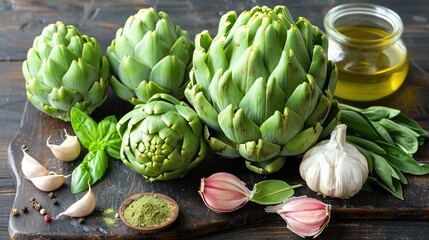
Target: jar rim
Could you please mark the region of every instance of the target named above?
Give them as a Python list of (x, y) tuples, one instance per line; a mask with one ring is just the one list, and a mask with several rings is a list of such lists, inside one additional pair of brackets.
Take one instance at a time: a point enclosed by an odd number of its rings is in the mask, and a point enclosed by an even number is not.
[[(337, 6), (328, 11), (324, 18), (324, 25), (326, 32), (336, 40), (349, 45), (353, 45), (373, 47), (386, 45), (396, 41), (401, 37), (404, 28), (403, 23), (399, 15), (392, 10), (386, 7), (369, 3), (345, 3)], [(335, 21), (343, 17), (358, 15), (358, 14), (371, 16), (383, 20), (391, 26), (391, 30), (388, 31), (389, 35), (377, 39), (365, 40), (360, 39), (358, 40), (347, 36), (336, 30)]]

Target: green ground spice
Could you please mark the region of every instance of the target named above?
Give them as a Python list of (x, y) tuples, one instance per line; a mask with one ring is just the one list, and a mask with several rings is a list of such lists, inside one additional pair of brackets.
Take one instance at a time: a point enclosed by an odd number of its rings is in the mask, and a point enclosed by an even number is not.
[(137, 200), (132, 202), (129, 206), (125, 208), (124, 212), (124, 216), (127, 222), (131, 225), (137, 227), (152, 227), (160, 224), (166, 220), (169, 216), (170, 212), (170, 207), (168, 203), (164, 200), (153, 196), (143, 196)]

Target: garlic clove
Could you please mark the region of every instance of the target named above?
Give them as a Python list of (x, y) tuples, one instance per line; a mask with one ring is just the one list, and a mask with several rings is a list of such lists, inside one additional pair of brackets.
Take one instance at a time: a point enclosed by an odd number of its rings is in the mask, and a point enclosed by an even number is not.
[(28, 178), (36, 187), (37, 188), (42, 191), (48, 192), (56, 190), (63, 185), (63, 184), (68, 176), (53, 174), (55, 175), (37, 176), (39, 177)]
[(21, 163), (21, 168), (23, 173), (26, 178), (31, 178), (36, 177), (45, 176), (50, 174), (50, 172), (35, 159), (28, 154), (25, 150), (26, 149), (22, 149), (24, 156)]
[(79, 154), (80, 156), (81, 148), (80, 143), (77, 137), (78, 136), (72, 136), (67, 133), (66, 129), (64, 129), (66, 135), (66, 139), (59, 145), (51, 144), (49, 144), (50, 135), (47, 141), (46, 145), (49, 147), (56, 158), (63, 161), (72, 161), (78, 158)]
[(63, 215), (73, 217), (83, 217), (87, 216), (93, 212), (96, 206), (96, 198), (94, 192), (93, 193), (90, 183), (89, 185), (89, 189), (87, 193), (79, 200), (72, 204), (68, 209), (61, 213), (56, 217), (53, 219), (57, 219)]

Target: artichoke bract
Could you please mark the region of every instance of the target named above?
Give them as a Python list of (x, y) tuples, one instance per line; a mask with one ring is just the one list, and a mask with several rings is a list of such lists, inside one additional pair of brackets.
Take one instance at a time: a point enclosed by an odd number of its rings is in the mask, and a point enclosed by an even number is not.
[(144, 8), (128, 18), (123, 28), (117, 30), (115, 38), (107, 49), (106, 54), (113, 70), (114, 75), (111, 79), (110, 83), (115, 93), (121, 98), (128, 101), (134, 105), (147, 102), (150, 97), (157, 93), (166, 93), (180, 99), (184, 98), (183, 92), (188, 82), (187, 75), (189, 71), (194, 46), (192, 41), (190, 41), (187, 31), (183, 30), (178, 26), (174, 26), (171, 20), (167, 14), (163, 12), (157, 12), (152, 8)]
[(328, 40), (324, 33), (302, 16), (295, 22), (287, 8), (279, 5), (273, 9), (256, 6), (252, 10), (242, 12), (239, 16), (232, 10), (221, 17), (217, 34), (213, 39), (207, 30), (197, 34), (195, 40), (195, 50), (193, 54), (193, 67), (190, 72), (190, 82), (185, 90), (185, 95), (205, 124), (204, 135), (210, 147), (217, 153), (228, 158), (244, 157), (248, 168), (257, 173), (266, 174), (278, 171), (284, 164), (287, 156), (295, 156), (303, 153), (321, 137), (329, 135), (336, 125), (341, 115), (337, 101), (333, 99), (337, 76), (337, 69), (334, 63), (327, 59)]
[(71, 25), (64, 25), (64, 23), (58, 21), (45, 27), (40, 35), (35, 38), (32, 46), (27, 53), (27, 57), (22, 66), (22, 70), (26, 83), (26, 92), (28, 100), (39, 110), (53, 117), (69, 122), (71, 108), (75, 107), (89, 115), (98, 107), (104, 103), (107, 98), (107, 93), (110, 74), (110, 66), (107, 60), (102, 54), (99, 44), (95, 38), (89, 37), (80, 33), (77, 28)]
[(185, 103), (178, 100), (172, 96), (167, 94), (156, 94), (145, 104), (139, 104), (132, 110), (121, 118), (117, 125), (117, 130), (122, 139), (120, 154), (121, 159), (125, 165), (144, 176), (149, 181), (167, 180), (182, 177), (191, 169), (200, 163), (205, 158), (207, 147), (202, 133), (203, 126), (195, 111)]

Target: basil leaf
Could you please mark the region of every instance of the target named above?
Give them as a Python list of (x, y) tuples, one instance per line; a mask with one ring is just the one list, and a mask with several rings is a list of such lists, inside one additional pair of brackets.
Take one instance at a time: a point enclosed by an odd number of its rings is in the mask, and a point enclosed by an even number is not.
[(94, 151), (90, 152), (87, 154), (88, 158), (88, 170), (91, 176), (91, 185), (102, 178), (104, 175), (108, 166), (108, 159), (106, 153), (102, 150), (97, 150), (99, 151)]
[(111, 140), (106, 143), (105, 152), (110, 156), (115, 159), (120, 159), (120, 152), (121, 144), (122, 140), (119, 138), (120, 139)]
[(119, 134), (117, 133), (116, 128), (117, 121), (115, 116), (112, 115), (105, 118), (99, 123), (97, 128), (99, 139), (98, 138), (99, 141), (103, 140), (107, 142), (108, 141), (112, 139), (119, 138)]
[(380, 142), (381, 143), (377, 143), (387, 152), (387, 156), (386, 158), (388, 162), (399, 170), (403, 172), (412, 174), (417, 175), (423, 175), (429, 173), (429, 165), (424, 164), (416, 162), (412, 157), (401, 149), (395, 146)]
[(87, 164), (86, 162), (82, 162), (81, 164), (74, 169), (72, 173), (71, 186), (71, 192), (74, 194), (81, 192), (87, 189), (88, 187), (88, 183), (91, 178), (91, 176), (87, 168)]
[(90, 145), (92, 142), (96, 142), (98, 137), (97, 134), (97, 123), (91, 118), (86, 114), (77, 108), (73, 107), (70, 114), (71, 114), (71, 124), (74, 131), (79, 140), (85, 148), (89, 149)]
[(259, 204), (265, 205), (278, 204), (283, 202), (294, 195), (294, 188), (301, 187), (301, 184), (291, 186), (285, 182), (280, 180), (266, 180), (255, 184), (252, 192), (254, 193), (250, 200)]

